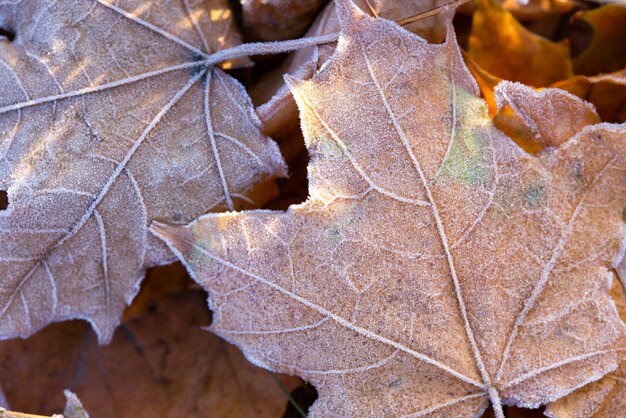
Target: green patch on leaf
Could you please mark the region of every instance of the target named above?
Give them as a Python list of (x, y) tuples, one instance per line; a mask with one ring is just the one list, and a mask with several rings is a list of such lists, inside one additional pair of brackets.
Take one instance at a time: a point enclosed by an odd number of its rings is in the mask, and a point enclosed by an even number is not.
[(456, 103), (452, 105), (449, 113), (452, 125), (449, 133), (453, 135), (451, 147), (444, 163), (440, 171), (439, 176), (452, 179), (474, 187), (484, 185), (491, 179), (491, 159), (492, 153), (489, 147), (487, 130), (485, 121), (489, 121), (483, 101), (469, 94), (462, 89), (455, 87)]
[(525, 189), (523, 193), (523, 199), (525, 204), (530, 207), (536, 207), (542, 199), (544, 195), (545, 186), (541, 184), (532, 184)]

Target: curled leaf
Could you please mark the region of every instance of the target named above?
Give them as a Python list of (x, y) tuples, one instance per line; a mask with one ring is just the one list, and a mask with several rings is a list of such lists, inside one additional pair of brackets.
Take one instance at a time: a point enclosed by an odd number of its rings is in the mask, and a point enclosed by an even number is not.
[(601, 73), (608, 73), (621, 70), (626, 66), (626, 15), (626, 5), (616, 3), (607, 5), (588, 11), (578, 12), (572, 19), (583, 21), (590, 25), (593, 30), (593, 36), (590, 45), (574, 59), (574, 69), (575, 73), (589, 76)]
[(531, 32), (522, 26), (513, 15), (493, 0), (477, 0), (473, 3), (477, 6), (473, 16), (472, 28), (468, 48), (468, 54), (482, 69), (502, 79), (519, 82), (536, 87), (543, 87), (573, 75), (568, 42), (554, 43)]
[(553, 147), (560, 146), (585, 127), (599, 123), (600, 119), (592, 105), (565, 91), (551, 88), (538, 91), (518, 83), (503, 81), (495, 87), (495, 97), (498, 109), (493, 121), (496, 126), (514, 140), (528, 152), (535, 153), (547, 147)]

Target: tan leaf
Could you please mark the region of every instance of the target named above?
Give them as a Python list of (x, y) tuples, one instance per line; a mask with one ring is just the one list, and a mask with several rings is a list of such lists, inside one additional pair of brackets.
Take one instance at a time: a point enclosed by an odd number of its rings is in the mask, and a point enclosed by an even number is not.
[(283, 40), (296, 37), (302, 35), (311, 24), (323, 4), (322, 0), (276, 0), (272, 1), (260, 0), (241, 0), (242, 7), (243, 21), (245, 32), (255, 38), (268, 41)]
[(527, 152), (536, 153), (547, 147), (559, 146), (587, 126), (599, 123), (600, 119), (592, 105), (565, 91), (551, 88), (538, 91), (518, 83), (503, 81), (496, 86), (494, 94), (498, 109), (493, 119), (494, 125), (513, 139)]
[(254, 185), (286, 172), (277, 146), (261, 133), (261, 126), (243, 86), (218, 68), (206, 69), (202, 62), (214, 50), (239, 42), (230, 19), (221, 19), (228, 3), (222, 0), (169, 2), (80, 0), (49, 3), (34, 1), (4, 3), (0, 8), (0, 17), (18, 33), (15, 41), (0, 44), (0, 159), (0, 188), (8, 189), (9, 205), (0, 215), (0, 338), (26, 337), (50, 322), (80, 317), (91, 322), (103, 343), (110, 339), (125, 305), (134, 298), (146, 267), (167, 262), (172, 257), (162, 244), (147, 233), (147, 225), (154, 219), (176, 223), (188, 221), (207, 211), (231, 209), (247, 205)]
[[(251, 92), (252, 96), (257, 98), (257, 102), (262, 103), (258, 109), (259, 115), (264, 124), (266, 134), (272, 136), (290, 136), (284, 132), (297, 125), (297, 108), (287, 86), (283, 81), (283, 76), (287, 73), (301, 79), (309, 78), (325, 63), (335, 50), (335, 43), (297, 50), (289, 57), (285, 64), (272, 73), (263, 78)], [(442, 42), (445, 36), (445, 22), (453, 17), (456, 3), (452, 0), (431, 0), (407, 2), (396, 0), (358, 0), (354, 1), (360, 9), (374, 16), (402, 22), (405, 28), (433, 42)], [(335, 9), (335, 5), (331, 1), (319, 15), (307, 33), (307, 37), (323, 35), (338, 32), (340, 28)], [(423, 19), (416, 20), (410, 18), (419, 18), (424, 14), (431, 11), (438, 12), (433, 15)]]
[[(154, 302), (149, 311), (123, 324), (109, 346), (99, 346), (94, 335), (84, 323), (75, 321), (52, 325), (27, 340), (13, 340), (0, 343), (0, 372), (8, 399), (14, 409), (29, 412), (51, 414), (62, 410), (66, 401), (61, 397), (62, 389), (68, 387), (79, 396), (85, 408), (93, 417), (104, 418), (181, 418), (278, 417), (285, 409), (287, 400), (275, 378), (268, 372), (248, 363), (238, 350), (201, 328), (211, 323), (204, 292), (196, 290), (173, 294)], [(276, 375), (288, 391), (298, 386), (299, 379)]]
[(469, 39), (468, 54), (481, 68), (497, 77), (508, 80), (521, 82), (536, 87), (543, 87), (573, 75), (569, 47), (566, 42), (554, 43), (533, 33), (526, 29), (515, 19), (513, 15), (493, 0), (476, 0), (474, 3), (476, 7), (472, 23), (472, 31)]
[(612, 122), (626, 122), (626, 69), (613, 73), (590, 77), (584, 76), (575, 76), (565, 80), (555, 83), (551, 87), (559, 88), (567, 91), (587, 101), (593, 103), (603, 121)]
[[(601, 379), (583, 387), (563, 398), (549, 404), (546, 409), (546, 415), (552, 418), (587, 418), (616, 417), (623, 416), (626, 409), (626, 339), (622, 344), (624, 354), (619, 368)], [(624, 292), (625, 284), (623, 280), (614, 280), (612, 291), (616, 305), (622, 319), (626, 319), (626, 297)]]
[(310, 411), (312, 416), (478, 416), (490, 402), (501, 417), (501, 403), (529, 407), (539, 406), (615, 369), (620, 356), (616, 343), (625, 330), (610, 300), (607, 277), (623, 238), (625, 125), (601, 124), (586, 128), (559, 148), (531, 156), (493, 127), (452, 35), (444, 45), (430, 44), (386, 20), (369, 18), (352, 8), (343, 11), (343, 32), (336, 54), (311, 81), (292, 81), (310, 153), (308, 201), (284, 212), (262, 211), (206, 215), (186, 228), (155, 223), (151, 229), (168, 243), (186, 263), (196, 281), (210, 291), (210, 305), (216, 314), (211, 330), (242, 348), (248, 358), (271, 369), (298, 374), (316, 385), (320, 396)]

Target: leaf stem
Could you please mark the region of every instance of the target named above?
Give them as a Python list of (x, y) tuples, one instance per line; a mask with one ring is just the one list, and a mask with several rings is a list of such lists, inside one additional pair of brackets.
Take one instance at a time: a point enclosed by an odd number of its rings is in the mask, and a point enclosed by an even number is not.
[[(207, 66), (212, 66), (225, 61), (256, 55), (275, 54), (288, 52), (303, 48), (337, 41), (339, 37), (339, 33), (328, 34), (283, 41), (267, 42), (248, 43), (219, 51), (210, 55), (206, 60), (202, 61)], [(403, 26), (424, 19), (431, 17), (449, 8), (456, 8), (463, 4), (467, 3), (472, 0), (452, 0), (440, 6), (419, 14), (395, 21), (398, 25)], [(371, 6), (369, 7), (375, 15), (377, 14)]]
[(281, 381), (276, 377), (274, 373), (270, 373), (270, 375), (274, 381), (278, 386), (285, 396), (287, 397), (288, 401), (300, 415), (302, 418), (306, 418), (306, 413), (299, 404), (293, 397), (292, 395), (287, 389)]
[(239, 58), (256, 55), (275, 54), (288, 52), (302, 48), (328, 43), (335, 42), (339, 36), (338, 32), (329, 34), (284, 41), (268, 42), (248, 43), (219, 51), (210, 55), (206, 60), (202, 61), (206, 66), (212, 66), (222, 62)]
[(421, 20), (431, 17), (449, 8), (456, 8), (462, 5), (471, 1), (472, 0), (453, 0), (442, 5), (422, 13), (399, 20), (395, 21), (398, 25), (403, 26)]
[(63, 417), (60, 415), (54, 415), (51, 417), (50, 416), (36, 415), (18, 412), (8, 411), (4, 408), (0, 408), (0, 418), (61, 418)]

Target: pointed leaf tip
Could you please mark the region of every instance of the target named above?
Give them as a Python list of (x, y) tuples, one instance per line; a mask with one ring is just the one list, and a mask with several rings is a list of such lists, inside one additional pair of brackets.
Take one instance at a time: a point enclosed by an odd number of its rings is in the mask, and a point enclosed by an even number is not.
[(193, 235), (190, 229), (186, 227), (171, 225), (155, 221), (150, 225), (150, 232), (165, 242), (166, 245), (174, 252), (178, 255), (184, 255), (189, 254), (193, 241)]

